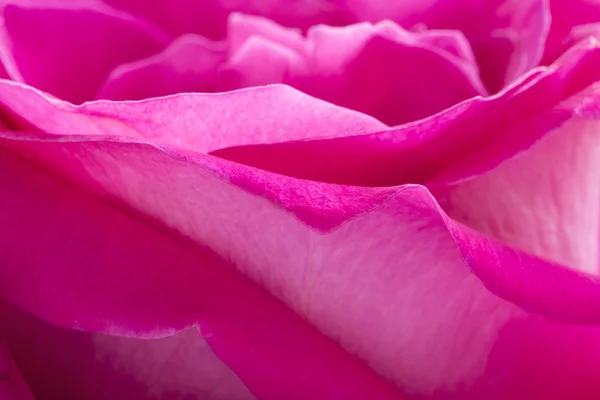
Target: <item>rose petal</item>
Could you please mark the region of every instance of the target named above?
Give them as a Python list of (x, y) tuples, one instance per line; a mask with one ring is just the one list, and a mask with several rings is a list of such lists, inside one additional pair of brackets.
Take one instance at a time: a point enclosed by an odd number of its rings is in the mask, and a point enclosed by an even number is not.
[(168, 37), (154, 28), (131, 17), (117, 12), (90, 0), (80, 0), (72, 2), (30, 2), (23, 4), (17, 1), (2, 1), (2, 13), (8, 42), (4, 46), (10, 46), (13, 77), (71, 102), (78, 103), (95, 98), (100, 87), (112, 69), (120, 64), (148, 56), (161, 50), (168, 42)]
[[(2, 231), (0, 294), (11, 301), (61, 326), (128, 336), (157, 338), (197, 323), (205, 339), (217, 356), (236, 372), (255, 396), (262, 399), (329, 399), (333, 398), (364, 399), (371, 395), (384, 399), (400, 399), (385, 382), (330, 340), (324, 337), (269, 295), (236, 274), (209, 251), (193, 246), (162, 228), (148, 223), (109, 205), (65, 182), (24, 162), (3, 148), (1, 158), (3, 171), (11, 171), (2, 175), (1, 211), (22, 203), (21, 212), (2, 213), (0, 226), (12, 228)], [(25, 255), (14, 245), (30, 247), (22, 237), (30, 234), (41, 246)], [(31, 268), (42, 268), (36, 277), (21, 275)], [(194, 193), (199, 182), (188, 181), (189, 195)], [(85, 173), (81, 167), (71, 163), (71, 171)], [(144, 160), (152, 168), (160, 166), (149, 159)], [(62, 150), (49, 151), (60, 159)], [(29, 203), (44, 199), (44, 205)], [(208, 174), (203, 174), (210, 181), (217, 179)], [(169, 162), (159, 151), (158, 158)], [(28, 148), (36, 142), (22, 143)], [(187, 164), (172, 160), (180, 167)], [(143, 145), (144, 152), (152, 148)], [(86, 260), (84, 268), (80, 260)]]
[[(494, 241), (445, 217), (424, 188), (413, 186), (385, 189), (355, 188), (301, 181), (245, 168), (207, 156), (162, 151), (145, 145), (66, 136), (47, 137), (5, 133), (4, 147), (31, 159), (44, 170), (70, 174), (80, 187), (74, 190), (27, 166), (5, 151), (3, 170), (13, 172), (3, 179), (3, 226), (16, 226), (2, 242), (4, 284), (0, 290), (8, 299), (57, 323), (81, 328), (135, 334), (172, 328), (197, 315), (200, 327), (213, 351), (242, 378), (257, 398), (275, 399), (293, 392), (296, 398), (326, 398), (335, 392), (345, 399), (392, 396), (349, 360), (317, 340), (269, 298), (260, 296), (222, 264), (212, 266), (202, 253), (140, 223), (97, 200), (87, 200), (83, 188), (88, 187), (102, 196), (105, 191), (135, 210), (232, 260), (236, 268), (280, 299), (307, 320), (408, 393), (440, 399), (457, 388), (478, 387), (465, 398), (478, 399), (483, 392), (493, 397), (499, 384), (505, 393), (562, 393), (580, 373), (571, 365), (594, 365), (596, 355), (585, 352), (561, 355), (555, 368), (567, 379), (547, 382), (506, 380), (516, 353), (505, 349), (491, 371), (485, 370), (490, 356), (507, 343), (496, 338), (513, 324), (525, 320), (523, 340), (536, 341), (545, 320), (526, 313), (501, 297), (549, 317), (576, 322), (599, 323), (600, 285), (590, 279)], [(556, 324), (572, 338), (595, 346), (593, 331)], [(34, 231), (44, 241), (21, 250), (19, 237), (32, 237)], [(591, 382), (572, 392), (580, 399), (595, 389)], [(318, 374), (336, 373), (324, 381), (315, 380), (304, 368)], [(267, 356), (272, 369), (257, 368), (258, 358)], [(563, 345), (552, 332), (547, 345)], [(307, 345), (293, 347), (287, 340), (300, 340)], [(528, 360), (531, 366), (546, 361), (544, 357)], [(300, 223), (297, 218), (317, 228), (319, 233)], [(452, 340), (439, 340), (441, 331)], [(295, 366), (278, 364), (288, 359)], [(81, 260), (86, 260), (86, 269), (80, 269)], [(38, 204), (52, 202), (52, 208)]]
[[(227, 43), (213, 42), (196, 35), (184, 35), (163, 52), (147, 59), (120, 66), (112, 73), (100, 97), (116, 100), (133, 100), (185, 92), (213, 92), (229, 90), (242, 87), (257, 86), (284, 81), (289, 68), (303, 69), (304, 57), (306, 52), (304, 40), (299, 30), (285, 28), (267, 19), (234, 13), (229, 16)], [(230, 59), (226, 64), (228, 54)]]
[[(339, 183), (370, 186), (389, 186), (407, 183), (423, 183), (436, 181), (461, 179), (493, 167), (508, 157), (531, 146), (535, 141), (563, 123), (573, 115), (576, 107), (554, 109), (563, 101), (600, 79), (600, 48), (595, 41), (589, 41), (573, 49), (549, 69), (543, 68), (535, 70), (511, 87), (493, 97), (472, 99), (422, 121), (378, 132), (347, 137), (318, 139), (299, 142), (263, 144), (222, 149), (212, 153), (223, 158), (271, 171), (300, 178)], [(480, 154), (476, 161), (470, 163), (465, 176), (439, 177), (443, 173), (449, 174), (453, 166), (473, 154)], [(479, 152), (485, 146), (485, 151)]]
[[(486, 92), (478, 77), (478, 71), (466, 39), (456, 32), (430, 32), (419, 34), (405, 31), (390, 21), (375, 25), (357, 24), (341, 28), (322, 26), (311, 28), (304, 40), (296, 30), (283, 28), (264, 18), (241, 15), (234, 15), (229, 22), (231, 58), (224, 68), (223, 88), (228, 89), (282, 82), (295, 87), (311, 95), (345, 107), (369, 114), (388, 124), (394, 125), (428, 116), (467, 98)], [(429, 77), (427, 79), (414, 79), (416, 75)]]
[(292, 28), (286, 28), (266, 18), (236, 13), (232, 13), (228, 19), (227, 40), (230, 54), (235, 54), (252, 36), (258, 36), (270, 41), (278, 44), (298, 53), (304, 54), (307, 50), (304, 38), (300, 30)]
[[(234, 52), (228, 66), (229, 71), (227, 88), (282, 82), (295, 87), (311, 95), (345, 107), (369, 114), (388, 124), (394, 125), (428, 116), (467, 98), (487, 93), (479, 80), (476, 66), (469, 61), (469, 47), (464, 37), (453, 32), (449, 34), (442, 32), (419, 34), (404, 31), (394, 23), (386, 22), (375, 25), (367, 24), (357, 24), (341, 28), (321, 26), (310, 29), (303, 44), (295, 31), (274, 26), (272, 22), (257, 17), (237, 16), (230, 24), (233, 36), (232, 44)], [(415, 79), (416, 75), (429, 77), (427, 79)]]
[[(291, 344), (279, 340), (316, 340), (299, 324), (282, 334), (279, 327), (290, 318), (270, 297), (259, 302), (237, 277), (216, 279), (228, 270), (220, 263), (212, 269), (196, 260), (203, 255), (127, 218), (140, 214), (182, 233), (198, 245), (208, 246), (323, 332), (409, 393), (443, 398), (461, 387), (471, 399), (492, 398), (501, 394), (539, 393), (551, 398), (570, 389), (576, 398), (594, 398), (595, 383), (586, 377), (595, 373), (596, 354), (582, 349), (596, 346), (594, 328), (576, 328), (564, 323), (552, 323), (520, 310), (513, 303), (544, 316), (569, 322), (599, 323), (600, 287), (594, 280), (501, 243), (446, 218), (426, 190), (418, 185), (383, 189), (340, 186), (294, 179), (242, 166), (213, 157), (140, 143), (126, 143), (126, 138), (137, 125), (122, 117), (117, 125), (99, 112), (79, 115), (62, 102), (41, 97), (47, 119), (67, 130), (80, 119), (93, 129), (109, 129), (118, 140), (100, 137), (31, 135), (24, 133), (4, 133), (6, 148), (31, 160), (44, 171), (55, 171), (79, 182), (76, 190), (52, 181), (7, 155), (2, 200), (6, 202), (3, 226), (14, 226), (1, 252), (11, 262), (0, 263), (5, 268), (0, 292), (15, 303), (62, 325), (121, 333), (155, 335), (147, 330), (168, 331), (198, 321), (205, 338), (217, 355), (240, 376), (257, 397), (274, 386), (263, 379), (269, 374), (255, 367), (257, 354), (273, 363), (299, 359)], [(575, 71), (593, 71), (593, 52), (583, 51), (555, 75), (537, 74), (511, 93), (521, 93), (547, 76), (556, 77), (545, 88), (561, 83), (555, 93), (567, 93), (586, 83)], [(338, 391), (337, 382), (360, 384), (362, 396), (372, 396), (370, 380), (351, 381), (367, 374), (333, 350), (327, 360), (359, 369), (330, 382), (328, 387), (312, 375), (305, 399), (317, 388)], [(567, 378), (540, 383), (535, 377), (535, 365), (555, 360), (555, 372)], [(102, 202), (93, 203), (82, 193), (88, 188), (104, 199), (114, 199), (130, 213), (126, 218)], [(236, 313), (228, 313), (210, 304), (230, 305), (231, 298), (197, 299), (208, 290), (198, 284), (206, 284), (211, 295), (236, 293)], [(43, 237), (45, 245), (20, 251), (20, 237), (36, 237)], [(308, 366), (324, 351), (312, 342), (302, 350)], [(520, 353), (526, 340), (540, 343), (540, 354), (529, 358)], [(570, 354), (552, 350), (564, 339), (582, 346)], [(297, 390), (298, 377), (285, 376), (277, 390)], [(100, 102), (92, 105), (107, 107), (126, 116), (129, 105)], [(247, 329), (266, 317), (267, 332), (250, 335)], [(77, 268), (81, 259), (89, 261), (84, 273), (97, 272), (90, 279)], [(216, 312), (220, 325), (203, 313), (200, 317), (197, 310)], [(19, 97), (21, 110), (30, 110), (25, 101), (40, 95)], [(233, 335), (214, 326), (244, 333), (245, 342)], [(45, 299), (60, 293), (61, 301), (50, 305)], [(514, 370), (524, 374), (522, 380), (510, 380)], [(44, 269), (28, 270), (40, 265), (36, 257), (44, 257)], [(276, 371), (298, 371), (280, 363)], [(26, 91), (21, 85), (6, 83), (6, 87)], [(526, 371), (514, 367), (516, 361), (529, 366)], [(439, 340), (441, 330), (453, 340)], [(544, 365), (539, 366), (545, 376), (552, 376)], [(549, 324), (548, 337), (538, 337)], [(164, 277), (158, 287), (152, 276)], [(70, 113), (52, 112), (65, 106)], [(591, 367), (589, 373), (572, 365)], [(248, 355), (245, 348), (262, 349)], [(106, 264), (115, 267), (104, 276)], [(36, 202), (53, 203), (52, 209)], [(130, 282), (140, 284), (133, 291)], [(60, 233), (69, 238), (65, 245)], [(340, 368), (329, 363), (324, 368)], [(306, 353), (313, 346), (317, 353)]]
[(169, 47), (162, 52), (149, 58), (120, 65), (110, 75), (98, 98), (117, 100), (138, 100), (185, 92), (214, 92), (216, 88), (219, 65), (225, 60), (225, 53), (224, 48), (199, 36), (193, 35), (184, 35), (175, 40)]
[(599, 123), (587, 121), (581, 117), (576, 117), (527, 151), (513, 158), (506, 160), (495, 169), (467, 181), (438, 190), (436, 196), (451, 216), (480, 231), (532, 253), (592, 274), (599, 273), (598, 244), (600, 240), (598, 229), (600, 218), (600, 152)]
[[(466, 39), (456, 32), (429, 32), (420, 35), (404, 31), (393, 23), (351, 25), (345, 28), (318, 27), (310, 31), (307, 39), (303, 39), (298, 30), (285, 28), (265, 18), (236, 14), (229, 19), (228, 61), (218, 44), (200, 40), (187, 46), (177, 43), (158, 56), (116, 68), (101, 96), (113, 99), (138, 99), (148, 96), (173, 94), (182, 91), (220, 91), (278, 83), (285, 83), (333, 103), (369, 114), (388, 124), (396, 124), (421, 118), (439, 111), (467, 98), (485, 93)], [(430, 79), (413, 79), (418, 74), (429, 75)], [(397, 73), (398, 64), (402, 66), (402, 74)], [(379, 79), (382, 75), (390, 78)]]
[(218, 94), (188, 94), (139, 102), (117, 103), (105, 101), (92, 102), (76, 107), (63, 101), (49, 98), (35, 89), (10, 81), (0, 81), (0, 101), (6, 113), (3, 122), (10, 124), (12, 129), (43, 131), (50, 133), (72, 132), (73, 134), (119, 136), (152, 140), (158, 143), (176, 145), (195, 151), (206, 152), (229, 146), (298, 140), (319, 136), (340, 136), (385, 129), (385, 125), (366, 115), (315, 99), (287, 86), (274, 86), (248, 89), (235, 92)]
[(69, 330), (53, 326), (14, 308), (2, 306), (1, 332), (5, 335), (13, 355), (38, 400), (55, 398), (68, 399), (180, 399), (185, 397), (212, 400), (248, 400), (255, 399), (235, 374), (217, 358), (195, 328), (191, 328), (171, 336), (148, 340), (126, 338)]
[(12, 357), (4, 343), (0, 341), (0, 398), (4, 400), (34, 400), (34, 399), (27, 385), (23, 379), (20, 372), (13, 362)]
[(448, 52), (465, 62), (467, 66), (473, 68), (478, 75), (477, 63), (469, 43), (460, 31), (452, 30), (430, 30), (420, 32), (419, 38), (421, 42), (426, 43), (429, 45)]
[[(309, 32), (308, 45), (312, 50), (312, 65), (314, 77), (290, 79), (289, 83), (310, 94), (336, 104), (372, 115), (389, 125), (395, 125), (429, 116), (468, 98), (486, 93), (477, 76), (475, 67), (445, 51), (432, 46), (430, 40), (421, 41), (420, 35), (404, 31), (394, 23), (386, 22), (375, 25), (361, 24), (341, 28), (317, 27)], [(457, 40), (454, 48), (466, 45), (459, 36), (448, 36), (446, 40)]]
[(408, 28), (423, 25), (430, 29), (455, 29), (463, 32), (472, 45), (481, 70), (482, 79), (490, 91), (495, 92), (538, 64), (542, 56), (546, 36), (550, 23), (550, 14), (545, 0), (496, 0), (492, 1), (450, 0), (418, 0), (397, 2), (364, 0), (337, 0), (336, 4), (343, 4), (351, 10), (357, 19), (375, 22), (385, 19), (391, 19)]
[(156, 0), (149, 4), (141, 3), (136, 0), (102, 0), (112, 6), (129, 11), (136, 15), (142, 16), (156, 23), (172, 34), (177, 35), (188, 33), (197, 33), (212, 39), (223, 39), (226, 35), (227, 18), (231, 12), (240, 12), (264, 16), (286, 26), (295, 27), (305, 30), (316, 24), (322, 23), (338, 25), (345, 23), (348, 19), (343, 10), (327, 1), (319, 0), (310, 1), (286, 0), (260, 0), (247, 2), (220, 0)]
[[(552, 63), (571, 46), (579, 40), (584, 39), (587, 35), (583, 34), (580, 28), (600, 21), (600, 5), (597, 1), (591, 0), (580, 0), (571, 2), (563, 0), (549, 0), (550, 9), (552, 17), (552, 22), (548, 36), (543, 58), (542, 63), (547, 65)], [(588, 31), (590, 37), (592, 32)]]
[(260, 37), (253, 36), (247, 40), (229, 60), (221, 76), (221, 89), (230, 90), (245, 87), (257, 86), (287, 82), (290, 71), (296, 74), (306, 70), (304, 59), (292, 50)]
[(308, 68), (309, 56), (306, 42), (300, 31), (294, 28), (287, 28), (275, 23), (267, 18), (235, 13), (228, 18), (228, 37), (227, 37), (229, 61), (223, 66), (220, 77), (220, 90), (230, 90), (238, 88), (288, 82), (290, 75), (309, 74)]

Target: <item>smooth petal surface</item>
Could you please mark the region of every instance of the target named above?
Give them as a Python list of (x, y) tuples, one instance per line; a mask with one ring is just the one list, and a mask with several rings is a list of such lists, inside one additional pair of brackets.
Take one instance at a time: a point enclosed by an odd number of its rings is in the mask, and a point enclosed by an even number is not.
[(550, 14), (545, 0), (425, 0), (413, 0), (400, 2), (363, 0), (337, 0), (336, 4), (342, 4), (350, 9), (357, 19), (376, 22), (385, 19), (392, 19), (407, 28), (425, 26), (429, 29), (455, 29), (463, 32), (472, 45), (481, 70), (482, 79), (490, 91), (495, 92), (538, 64), (542, 56), (546, 35), (550, 25)]
[[(597, 382), (589, 377), (598, 373), (597, 345), (599, 336), (595, 327), (569, 326), (569, 322), (599, 324), (600, 285), (592, 279), (492, 239), (446, 217), (424, 187), (362, 188), (311, 182), (269, 173), (185, 150), (134, 143), (106, 137), (13, 133), (3, 135), (3, 170), (13, 172), (3, 178), (3, 226), (15, 227), (0, 249), (9, 262), (4, 263), (2, 293), (10, 301), (58, 324), (119, 334), (152, 336), (196, 322), (213, 351), (239, 376), (257, 398), (274, 399), (293, 392), (297, 398), (365, 398), (395, 398), (384, 381), (390, 380), (409, 397), (448, 399), (460, 392), (468, 399), (531, 398), (531, 393), (550, 399), (562, 399), (567, 392), (580, 399), (594, 399), (598, 392)], [(300, 319), (241, 277), (248, 277), (305, 319)], [(21, 237), (44, 237), (43, 245), (20, 247)], [(206, 254), (206, 246), (233, 264), (228, 266)], [(518, 363), (528, 365), (520, 379), (511, 379)], [(77, 188), (49, 176), (50, 171), (69, 178)], [(536, 379), (538, 370), (550, 378), (554, 372), (565, 379)], [(534, 351), (522, 352), (527, 342), (539, 344)], [(374, 378), (366, 364), (386, 379)], [(190, 241), (176, 241), (177, 231)], [(39, 202), (52, 202), (53, 208), (42, 207)], [(348, 352), (365, 361), (357, 364)], [(47, 303), (48, 292), (57, 300)], [(40, 256), (47, 262), (40, 270)], [(41, 169), (25, 164), (27, 159)]]
[(1, 305), (0, 331), (5, 336), (16, 363), (26, 377), (36, 400), (73, 399), (107, 400), (112, 399), (162, 399), (251, 400), (255, 399), (235, 374), (217, 358), (195, 328), (190, 328), (174, 335), (156, 339), (136, 339), (70, 330), (53, 326), (12, 307)]
[(430, 45), (451, 42), (448, 47), (453, 49), (469, 47), (463, 37), (447, 35), (444, 41), (432, 41), (430, 35), (424, 35), (425, 41), (419, 35), (404, 30), (393, 22), (384, 22), (375, 25), (359, 24), (341, 28), (317, 27), (309, 32), (307, 41), (312, 53), (311, 64), (314, 76), (293, 78), (287, 82), (305, 92), (339, 105), (366, 113), (389, 125), (395, 125), (426, 117), (471, 97), (487, 94), (479, 79), (476, 66), (458, 58), (445, 48)]
[(305, 30), (312, 26), (320, 23), (337, 25), (348, 21), (345, 11), (328, 1), (320, 0), (265, 0), (249, 1), (209, 0), (156, 0), (149, 4), (141, 3), (136, 0), (102, 0), (112, 6), (143, 16), (176, 35), (188, 33), (197, 33), (212, 39), (221, 39), (225, 38), (227, 19), (231, 12), (240, 12), (264, 16), (286, 26), (300, 28)]
[(600, 3), (595, 0), (579, 0), (575, 1), (555, 0), (550, 0), (549, 2), (552, 18), (552, 23), (549, 31), (542, 62), (547, 65), (551, 63), (555, 60), (571, 46), (589, 36), (595, 36), (600, 30), (596, 25), (600, 20)]
[(12, 65), (7, 69), (13, 79), (20, 80), (63, 99), (76, 103), (94, 99), (111, 70), (120, 64), (146, 57), (158, 52), (168, 44), (169, 37), (155, 28), (140, 21), (129, 15), (120, 13), (91, 0), (79, 0), (68, 2), (33, 2), (4, 1), (0, 4), (5, 32), (3, 34), (6, 41), (4, 47), (10, 49), (10, 53), (3, 52), (4, 61)]
[(0, 346), (0, 398), (4, 400), (34, 400), (34, 399), (27, 385), (23, 379), (20, 372), (16, 366), (8, 349), (5, 343), (1, 341)]

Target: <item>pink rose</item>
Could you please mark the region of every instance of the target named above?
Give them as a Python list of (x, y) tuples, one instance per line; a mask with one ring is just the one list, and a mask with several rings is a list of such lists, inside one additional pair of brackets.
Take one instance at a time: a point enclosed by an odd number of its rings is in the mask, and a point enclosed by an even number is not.
[(212, 0), (2, 0), (0, 113), (0, 399), (72, 400), (169, 399), (238, 400), (555, 400), (600, 398), (600, 44), (600, 4), (595, 0)]

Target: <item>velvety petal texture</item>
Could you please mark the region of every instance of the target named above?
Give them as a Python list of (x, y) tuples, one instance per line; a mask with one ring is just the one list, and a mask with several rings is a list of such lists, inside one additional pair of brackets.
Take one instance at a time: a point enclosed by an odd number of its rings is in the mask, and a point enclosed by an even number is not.
[(0, 399), (283, 400), (597, 400), (600, 396), (600, 89), (599, 4), (594, 0), (474, 0), (375, 1), (353, 0), (184, 0), (143, 2), (131, 0), (0, 0)]
[[(75, 108), (18, 84), (2, 81), (4, 120), (10, 130), (2, 133), (2, 182), (2, 226), (15, 227), (2, 239), (2, 295), (10, 302), (54, 324), (104, 335), (176, 340), (179, 331), (196, 325), (211, 351), (242, 381), (252, 395), (261, 399), (377, 398), (388, 399), (464, 399), (597, 398), (600, 389), (595, 378), (600, 370), (599, 339), (600, 285), (594, 277), (588, 243), (599, 238), (585, 219), (595, 220), (598, 206), (594, 183), (598, 93), (588, 72), (598, 65), (597, 48), (591, 43), (574, 50), (553, 67), (536, 72), (502, 94), (485, 100), (507, 116), (517, 99), (556, 97), (512, 117), (534, 122), (539, 115), (553, 124), (533, 125), (536, 140), (514, 134), (515, 142), (503, 149), (504, 162), (494, 165), (466, 157), (470, 169), (457, 164), (454, 177), (471, 170), (471, 179), (462, 182), (448, 176), (429, 183), (440, 204), (424, 186), (358, 187), (298, 179), (204, 154), (210, 147), (191, 144), (185, 134), (189, 122), (199, 137), (211, 137), (203, 119), (190, 119), (181, 107), (193, 99), (219, 99), (213, 95), (184, 95), (137, 103), (98, 102)], [(248, 89), (227, 94), (230, 105), (245, 101), (245, 114), (259, 117), (228, 120), (226, 131), (251, 129), (247, 121), (285, 121), (285, 111), (297, 117), (293, 105), (310, 97), (275, 86), (280, 109), (264, 108), (257, 100), (264, 89)], [(161, 131), (162, 118), (139, 121), (132, 110), (163, 103), (172, 138), (150, 138), (149, 133)], [(531, 214), (497, 214), (494, 201), (507, 201), (506, 208), (526, 205)], [(415, 133), (437, 120), (439, 127), (451, 117), (444, 113), (414, 124)], [(547, 181), (558, 194), (539, 203), (531, 192), (544, 190)], [(377, 122), (355, 113), (388, 137), (403, 138), (396, 129), (377, 128)], [(472, 122), (480, 113), (453, 111), (453, 121)], [(316, 112), (333, 106), (313, 99), (304, 106)], [(312, 131), (310, 123), (299, 120), (294, 125)], [(101, 111), (122, 112), (119, 120)], [(531, 217), (537, 229), (523, 229)], [(195, 365), (212, 362), (197, 355)], [(521, 171), (531, 170), (533, 186)], [(24, 238), (39, 238), (33, 248)], [(577, 211), (566, 208), (573, 203), (582, 205)], [(330, 108), (332, 117), (344, 109)], [(476, 101), (460, 107), (480, 107)], [(511, 125), (503, 131), (512, 138)], [(466, 214), (475, 203), (483, 205)]]

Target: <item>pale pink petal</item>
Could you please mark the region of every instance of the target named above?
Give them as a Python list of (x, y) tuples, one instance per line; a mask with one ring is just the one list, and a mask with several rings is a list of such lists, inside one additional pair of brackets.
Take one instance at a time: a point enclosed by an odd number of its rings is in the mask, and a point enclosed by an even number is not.
[(473, 154), (480, 156), (470, 163), (464, 176), (445, 177), (444, 180), (456, 180), (490, 169), (506, 158), (529, 147), (541, 137), (570, 118), (574, 110), (573, 106), (554, 110), (560, 103), (600, 79), (600, 47), (592, 40), (573, 49), (550, 68), (540, 68), (532, 71), (519, 82), (495, 96), (468, 100), (426, 120), (385, 130), (346, 137), (314, 139), (297, 142), (262, 144), (217, 150), (214, 154), (230, 160), (295, 177), (338, 183), (372, 186), (387, 186), (408, 183), (421, 183), (430, 182), (443, 173), (449, 174), (451, 167)]
[(227, 40), (230, 54), (234, 54), (253, 36), (258, 36), (287, 48), (295, 52), (304, 54), (307, 50), (304, 38), (300, 30), (292, 28), (286, 28), (266, 18), (249, 15), (235, 13), (230, 15), (228, 19)]
[(599, 261), (598, 254), (600, 210), (600, 122), (591, 122), (577, 116), (523, 153), (506, 160), (493, 170), (463, 182), (436, 190), (437, 197), (446, 211), (453, 217), (478, 230), (529, 252), (594, 275), (598, 274)]
[(187, 33), (197, 33), (212, 39), (223, 39), (226, 35), (227, 18), (231, 12), (241, 12), (256, 15), (264, 16), (286, 26), (295, 27), (305, 30), (313, 25), (321, 23), (339, 25), (348, 21), (348, 17), (342, 8), (324, 0), (266, 0), (244, 1), (216, 0), (155, 0), (148, 4), (137, 0), (102, 0), (113, 6), (144, 17), (176, 35)]
[(336, 0), (335, 3), (344, 5), (350, 9), (357, 19), (375, 22), (387, 19), (392, 19), (407, 28), (425, 26), (429, 29), (455, 29), (463, 32), (471, 44), (480, 67), (482, 79), (490, 91), (497, 91), (530, 69), (536, 66), (542, 57), (546, 35), (550, 24), (550, 14), (545, 0), (411, 0), (407, 1), (367, 0)]
[(229, 56), (228, 62), (223, 66), (223, 70), (220, 76), (220, 89), (224, 90), (278, 83), (289, 83), (290, 76), (301, 74), (305, 75), (309, 74), (308, 60), (309, 56), (306, 41), (298, 29), (283, 27), (266, 18), (235, 13), (231, 15), (228, 21), (228, 35), (227, 39)]
[(363, 132), (383, 130), (387, 126), (361, 113), (339, 107), (311, 97), (287, 86), (273, 86), (252, 88), (229, 93), (213, 94), (185, 94), (159, 99), (123, 103), (104, 101), (91, 102), (80, 106), (75, 106), (60, 100), (52, 99), (32, 88), (10, 81), (0, 80), (0, 102), (6, 112), (2, 121), (15, 130), (39, 130), (51, 133), (68, 132), (85, 135), (128, 136), (132, 138), (153, 140), (157, 143), (175, 145), (201, 152), (210, 152), (224, 147), (240, 145), (278, 142), (324, 136), (345, 136)]
[(127, 338), (69, 330), (53, 326), (14, 308), (0, 305), (0, 331), (6, 338), (14, 359), (25, 377), (37, 400), (64, 399), (87, 399), (91, 400), (110, 399), (159, 399), (163, 400), (187, 398), (213, 400), (255, 400), (253, 396), (235, 374), (217, 358), (195, 328), (190, 328), (174, 335), (156, 339), (143, 339)]
[[(13, 358), (4, 341), (0, 341), (0, 399), (5, 400), (35, 400), (31, 393), (19, 370), (15, 364)], [(0, 321), (0, 331), (2, 328), (2, 321)]]
[(139, 100), (152, 97), (156, 97), (185, 92), (212, 92), (216, 91), (219, 67), (226, 57), (224, 46), (209, 41), (202, 37), (194, 35), (184, 35), (175, 40), (169, 47), (162, 52), (149, 58), (120, 65), (110, 75), (98, 98), (117, 100)]
[(112, 69), (121, 64), (151, 55), (161, 50), (168, 42), (168, 37), (149, 25), (90, 0), (79, 0), (70, 2), (34, 2), (2, 1), (2, 14), (7, 42), (3, 44), (10, 49), (10, 61), (14, 63), (9, 72), (16, 78), (59, 97), (77, 103), (94, 99), (98, 91)]
[(600, 22), (600, 3), (594, 0), (579, 0), (575, 1), (559, 0), (549, 0), (550, 9), (552, 17), (552, 23), (549, 32), (542, 62), (545, 64), (550, 64), (555, 60), (571, 46), (575, 44), (578, 40), (584, 39), (586, 31), (592, 37), (597, 29), (590, 30), (591, 25)]
[(297, 74), (306, 71), (306, 63), (304, 58), (292, 50), (258, 36), (252, 36), (231, 57), (224, 68), (220, 77), (220, 90), (227, 90), (287, 82), (290, 74)]

